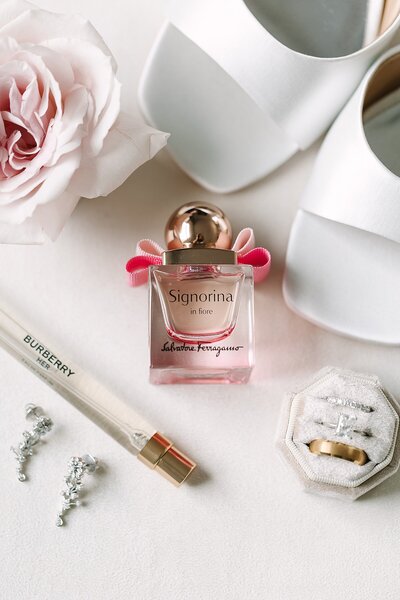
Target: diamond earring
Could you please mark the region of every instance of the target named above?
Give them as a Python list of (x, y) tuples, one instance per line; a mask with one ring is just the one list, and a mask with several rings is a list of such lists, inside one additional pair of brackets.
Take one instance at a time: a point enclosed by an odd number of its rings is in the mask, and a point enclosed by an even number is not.
[(41, 438), (51, 430), (53, 426), (52, 420), (44, 414), (41, 408), (33, 404), (28, 404), (25, 409), (25, 415), (28, 420), (33, 420), (34, 424), (32, 430), (23, 432), (23, 441), (16, 447), (11, 447), (11, 449), (14, 453), (18, 464), (17, 470), (18, 480), (22, 482), (27, 479), (26, 475), (24, 472), (24, 465), (28, 459), (33, 453), (33, 448), (41, 439)]
[(82, 480), (86, 473), (93, 473), (99, 466), (98, 459), (88, 454), (81, 457), (72, 457), (68, 464), (68, 473), (65, 479), (66, 485), (66, 489), (61, 492), (63, 498), (62, 507), (57, 516), (56, 525), (59, 527), (64, 525), (63, 515), (74, 506), (81, 506), (80, 494), (83, 485)]

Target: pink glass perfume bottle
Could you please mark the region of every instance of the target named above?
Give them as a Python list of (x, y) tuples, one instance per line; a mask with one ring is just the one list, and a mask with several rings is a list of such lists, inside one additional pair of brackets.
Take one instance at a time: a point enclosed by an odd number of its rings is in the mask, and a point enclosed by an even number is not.
[(230, 224), (222, 211), (210, 204), (184, 204), (171, 217), (166, 228), (167, 251), (163, 252), (162, 265), (150, 267), (150, 379), (154, 383), (245, 383), (249, 378), (254, 362), (253, 313), (253, 271), (251, 265), (238, 265), (236, 252), (230, 249), (232, 242), (232, 232)]

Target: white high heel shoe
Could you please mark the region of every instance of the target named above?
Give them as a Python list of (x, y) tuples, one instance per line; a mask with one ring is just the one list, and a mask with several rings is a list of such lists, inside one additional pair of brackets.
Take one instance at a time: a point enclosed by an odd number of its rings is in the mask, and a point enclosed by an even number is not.
[(347, 335), (388, 344), (400, 344), (400, 45), (385, 54), (371, 67), (361, 84), (332, 127), (321, 148), (310, 180), (304, 194), (293, 225), (288, 248), (284, 292), (287, 303), (297, 312), (314, 323)]
[(371, 63), (391, 40), (399, 24), (399, 0), (301, 0), (200, 0), (176, 0), (170, 3), (169, 20), (162, 30), (149, 57), (140, 83), (139, 100), (144, 115), (152, 125), (170, 132), (169, 150), (180, 166), (201, 185), (215, 192), (230, 192), (243, 187), (266, 175), (286, 161), (299, 150), (309, 147), (327, 128), (355, 89)]

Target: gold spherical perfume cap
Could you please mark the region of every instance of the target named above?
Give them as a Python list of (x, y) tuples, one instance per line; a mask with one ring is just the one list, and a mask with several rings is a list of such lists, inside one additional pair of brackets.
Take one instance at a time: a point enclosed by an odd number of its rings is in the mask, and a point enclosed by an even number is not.
[(209, 248), (230, 249), (232, 242), (232, 232), (231, 225), (224, 212), (215, 206), (204, 202), (184, 204), (173, 213), (168, 222), (166, 227), (165, 236), (168, 250), (173, 250), (185, 248)]

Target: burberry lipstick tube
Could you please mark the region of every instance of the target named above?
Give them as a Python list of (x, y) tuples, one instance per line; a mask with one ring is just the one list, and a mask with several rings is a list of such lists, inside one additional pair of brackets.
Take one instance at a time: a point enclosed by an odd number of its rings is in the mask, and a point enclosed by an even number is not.
[(191, 473), (196, 465), (175, 447), (171, 441), (160, 433), (149, 423), (117, 397), (59, 352), (21, 325), (0, 308), (0, 345), (38, 376), (114, 437), (119, 440), (146, 465), (155, 470), (176, 485), (180, 485)]

